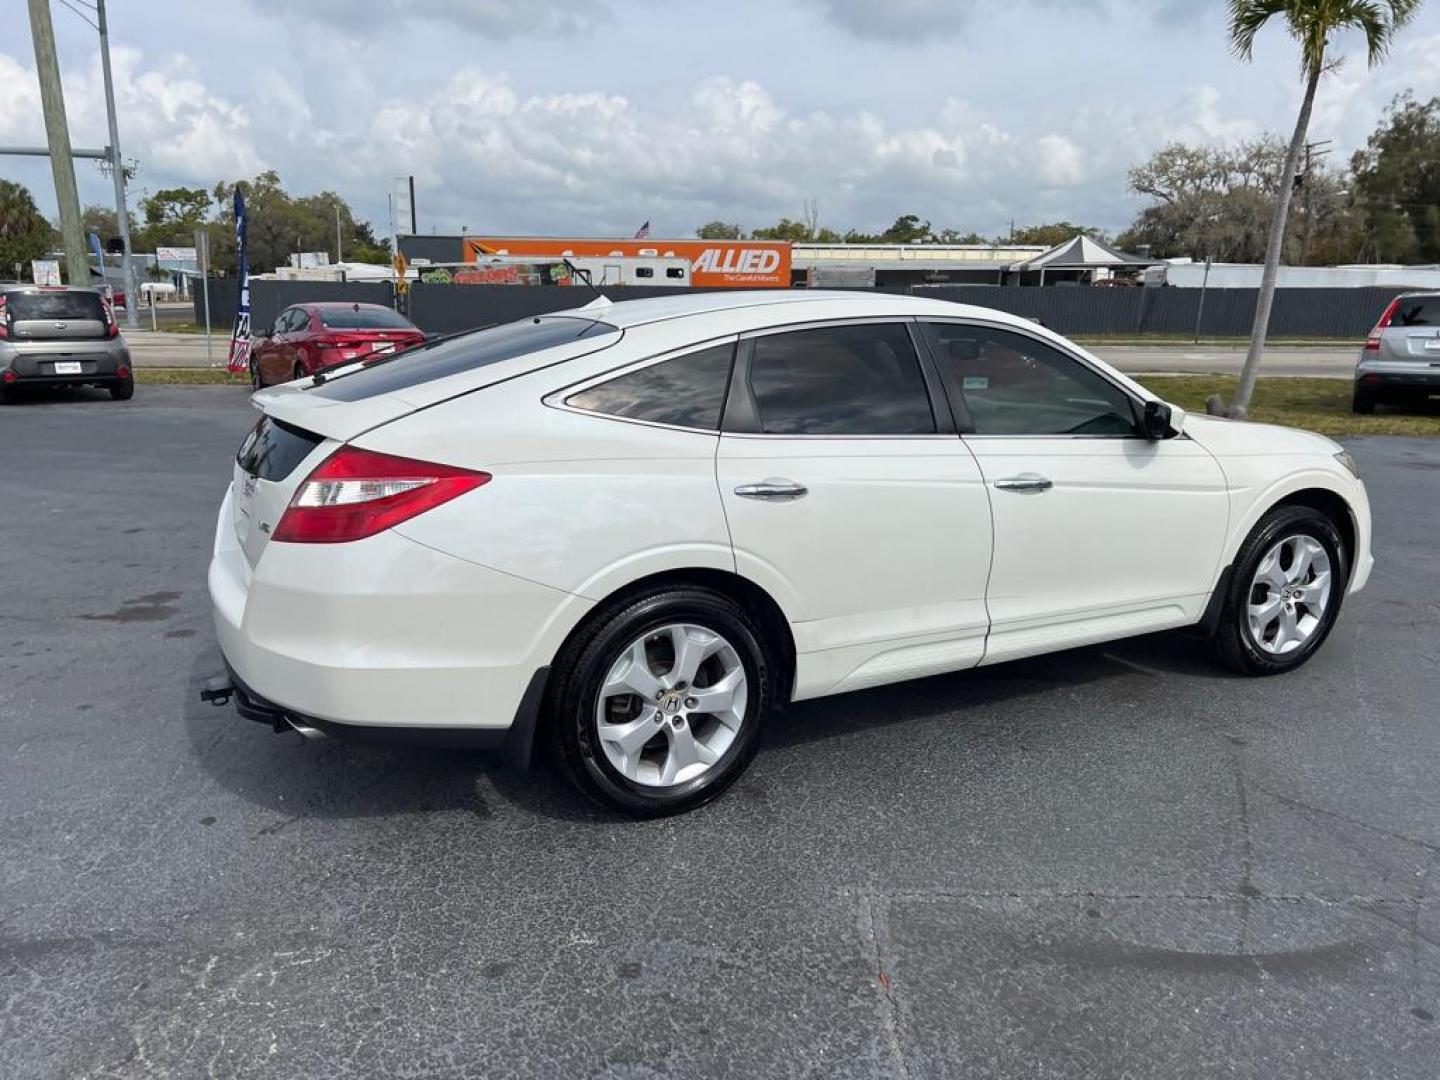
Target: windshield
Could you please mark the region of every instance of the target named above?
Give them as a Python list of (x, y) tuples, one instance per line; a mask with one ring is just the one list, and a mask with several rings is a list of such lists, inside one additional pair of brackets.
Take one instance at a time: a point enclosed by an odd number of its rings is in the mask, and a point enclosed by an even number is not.
[(391, 309), (375, 306), (348, 305), (343, 307), (326, 306), (318, 308), (323, 325), (329, 328), (355, 329), (362, 328), (393, 329), (414, 329), (413, 324), (403, 316)]
[(621, 333), (616, 326), (586, 318), (548, 315), (506, 324), (411, 349), (348, 370), (342, 369), (329, 376), (321, 386), (308, 392), (338, 401), (355, 401), (399, 390), (584, 339), (593, 339)]

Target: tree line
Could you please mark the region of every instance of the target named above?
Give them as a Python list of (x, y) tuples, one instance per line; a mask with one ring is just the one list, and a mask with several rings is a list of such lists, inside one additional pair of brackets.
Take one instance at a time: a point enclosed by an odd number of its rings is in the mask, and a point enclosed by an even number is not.
[[(332, 190), (298, 197), (285, 191), (277, 173), (271, 169), (249, 180), (219, 183), (210, 189), (199, 187), (164, 188), (142, 196), (131, 224), (132, 251), (151, 252), (160, 247), (194, 247), (196, 230), (207, 232), (213, 268), (232, 273), (237, 262), (233, 208), (235, 188), (243, 190), (248, 214), (247, 253), (252, 272), (267, 272), (287, 263), (291, 252), (327, 250), (334, 259), (337, 239), (346, 262), (390, 263), (390, 238), (376, 236), (372, 224), (357, 217), (344, 199)], [(25, 266), (61, 246), (58, 228), (41, 214), (27, 188), (0, 178), (0, 275), (9, 275), (17, 262)], [(104, 245), (119, 235), (113, 207), (94, 205), (82, 209), (83, 231), (96, 234)]]

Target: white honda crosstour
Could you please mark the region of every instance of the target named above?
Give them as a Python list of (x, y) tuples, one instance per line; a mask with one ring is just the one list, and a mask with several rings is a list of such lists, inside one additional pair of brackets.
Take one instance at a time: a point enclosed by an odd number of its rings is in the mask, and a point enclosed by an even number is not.
[(1186, 415), (1056, 334), (1005, 313), (907, 296), (776, 291), (715, 293), (607, 303), (501, 325), (256, 393), (261, 418), (240, 449), (218, 522), (209, 582), (227, 673), (205, 696), (236, 700), (242, 714), (306, 734), (503, 748), (522, 763), (541, 739), (584, 792), (636, 814), (672, 813), (705, 802), (738, 777), (756, 751), (768, 716), (785, 703), (1171, 628), (1198, 627), (1223, 663), (1255, 675), (1287, 672), (1311, 658), (1371, 569), (1369, 500), (1351, 459), (1334, 441), (1302, 431)]

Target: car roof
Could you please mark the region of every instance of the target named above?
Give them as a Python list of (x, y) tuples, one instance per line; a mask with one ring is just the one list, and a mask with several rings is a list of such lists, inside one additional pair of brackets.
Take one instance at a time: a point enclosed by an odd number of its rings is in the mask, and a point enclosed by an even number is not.
[(312, 301), (298, 303), (292, 306), (318, 310), (333, 309), (376, 309), (390, 311), (395, 310), (387, 305), (368, 302), (346, 301)]
[(33, 291), (89, 293), (99, 295), (99, 290), (93, 287), (65, 285), (37, 285), (33, 283), (17, 282), (2, 282), (0, 286), (0, 290), (8, 292)]
[(665, 321), (726, 312), (746, 312), (749, 325), (781, 325), (799, 320), (839, 317), (855, 318), (892, 316), (972, 317), (1021, 325), (1034, 325), (1025, 319), (992, 309), (903, 294), (832, 290), (731, 290), (617, 301), (598, 301), (554, 315), (588, 317), (623, 329)]

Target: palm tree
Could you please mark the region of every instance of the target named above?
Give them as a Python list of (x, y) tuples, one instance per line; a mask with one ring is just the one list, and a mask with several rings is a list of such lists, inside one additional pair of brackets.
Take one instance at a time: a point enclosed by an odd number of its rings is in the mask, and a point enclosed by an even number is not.
[[(1229, 37), (1232, 50), (1243, 60), (1251, 59), (1256, 36), (1274, 17), (1283, 16), (1289, 32), (1300, 44), (1301, 71), (1305, 84), (1304, 97), (1278, 183), (1277, 197), (1248, 353), (1229, 415), (1244, 417), (1254, 389), (1269, 324), (1296, 172), (1307, 134), (1316, 91), (1322, 74), (1334, 65), (1326, 62), (1326, 48), (1337, 31), (1358, 30), (1365, 38), (1369, 64), (1373, 67), (1384, 59), (1397, 31), (1414, 16), (1422, 0), (1228, 0)], [(1211, 402), (1212, 412), (1219, 406), (1218, 394)]]

